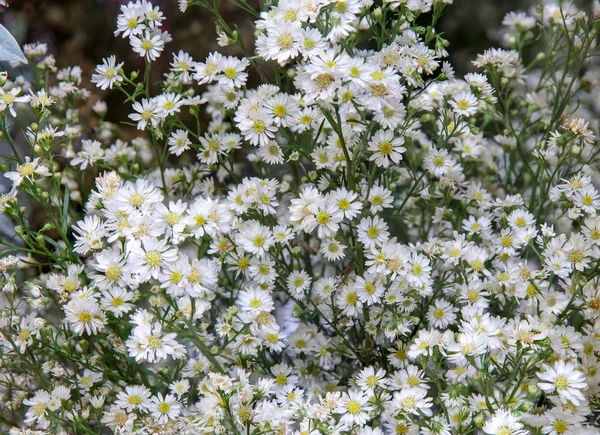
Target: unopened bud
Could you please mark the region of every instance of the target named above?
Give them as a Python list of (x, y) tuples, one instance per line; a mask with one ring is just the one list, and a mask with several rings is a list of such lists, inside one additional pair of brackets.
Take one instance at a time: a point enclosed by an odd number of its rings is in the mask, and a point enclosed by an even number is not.
[(473, 422), (475, 426), (481, 429), (484, 425), (485, 423), (485, 419), (483, 415), (482, 414), (478, 414), (473, 420)]

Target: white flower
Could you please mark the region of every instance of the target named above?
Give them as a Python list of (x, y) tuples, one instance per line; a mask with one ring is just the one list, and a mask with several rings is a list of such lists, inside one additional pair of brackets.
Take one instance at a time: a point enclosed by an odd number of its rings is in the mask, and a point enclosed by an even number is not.
[(392, 404), (396, 412), (399, 412), (417, 415), (421, 414), (427, 416), (431, 416), (432, 399), (427, 396), (427, 390), (419, 387), (411, 387), (402, 389), (400, 392), (395, 393)]
[(235, 238), (237, 245), (246, 251), (259, 257), (264, 257), (274, 242), (273, 234), (269, 227), (264, 226), (254, 219), (243, 223)]
[(247, 59), (240, 59), (230, 56), (221, 59), (219, 63), (219, 70), (223, 73), (219, 77), (219, 83), (226, 86), (237, 87), (243, 86), (246, 82), (248, 75), (244, 70), (251, 64)]
[(49, 176), (51, 175), (47, 167), (41, 163), (40, 157), (32, 160), (28, 155), (24, 162), (16, 165), (16, 171), (9, 171), (4, 174), (4, 176), (12, 181), (14, 186), (19, 186), (23, 180), (27, 180), (31, 182), (35, 182), (35, 179), (39, 176)]
[(139, 7), (139, 3), (130, 2), (128, 5), (121, 5), (121, 14), (118, 15), (117, 20), (117, 30), (113, 33), (117, 36), (122, 33), (122, 38), (130, 37), (134, 35), (138, 35), (142, 33), (146, 27), (144, 23), (144, 18), (143, 10)]
[(373, 153), (368, 160), (375, 161), (376, 166), (388, 168), (390, 164), (390, 160), (394, 163), (398, 163), (402, 158), (402, 153), (407, 150), (401, 146), (404, 142), (404, 138), (400, 137), (395, 137), (393, 130), (378, 130), (373, 136), (369, 143), (368, 150)]
[(511, 411), (499, 409), (495, 413), (490, 420), (483, 427), (484, 432), (491, 435), (524, 435), (529, 432), (523, 428), (523, 424), (519, 420)]
[(82, 147), (81, 151), (76, 155), (78, 156), (70, 161), (71, 165), (75, 166), (80, 165), (81, 170), (84, 170), (88, 164), (91, 166), (98, 161), (102, 160), (104, 156), (104, 151), (100, 142), (93, 140), (82, 140)]
[(477, 112), (477, 108), (478, 102), (474, 95), (469, 92), (460, 92), (452, 98), (449, 103), (453, 108), (454, 112), (458, 115), (466, 116), (467, 117), (473, 115)]
[(576, 369), (575, 365), (559, 360), (552, 367), (545, 365), (545, 371), (536, 375), (542, 380), (538, 384), (541, 390), (547, 393), (557, 393), (563, 403), (571, 402), (576, 405), (578, 405), (586, 400), (583, 391), (589, 387), (585, 381), (585, 375)]
[(138, 53), (141, 57), (145, 57), (147, 61), (154, 61), (159, 57), (161, 52), (163, 51), (165, 42), (161, 33), (150, 32), (146, 30), (139, 36), (131, 36), (130, 41), (134, 52)]
[(73, 298), (68, 304), (64, 306), (65, 315), (65, 319), (69, 324), (70, 329), (77, 335), (81, 335), (85, 332), (89, 335), (95, 335), (103, 328), (106, 322), (105, 316), (96, 300), (92, 298), (85, 299)]
[(181, 129), (179, 129), (172, 133), (168, 140), (169, 148), (169, 153), (179, 156), (185, 151), (190, 149), (191, 142), (188, 137), (188, 132)]
[(181, 412), (181, 406), (174, 395), (169, 394), (164, 396), (160, 393), (152, 397), (151, 402), (149, 406), (149, 410), (158, 423), (165, 423), (176, 418)]
[(76, 241), (74, 247), (74, 251), (82, 255), (86, 255), (88, 252), (102, 249), (104, 245), (104, 241), (103, 239), (106, 235), (104, 223), (97, 215), (87, 215), (83, 220), (78, 222), (73, 228)]
[(146, 282), (151, 278), (158, 279), (159, 273), (161, 269), (176, 261), (177, 257), (177, 249), (169, 245), (166, 240), (161, 240), (151, 237), (144, 237), (140, 240), (134, 240), (128, 245), (129, 257), (129, 264), (132, 269), (139, 274), (139, 278), (141, 282)]
[(15, 117), (17, 116), (14, 106), (15, 103), (26, 103), (30, 101), (31, 97), (28, 95), (18, 96), (22, 88), (14, 87), (7, 90), (0, 86), (0, 113), (4, 113), (7, 108), (12, 116)]
[(154, 100), (142, 99), (142, 102), (135, 102), (132, 108), (138, 113), (129, 114), (129, 118), (135, 122), (137, 122), (137, 130), (145, 130), (148, 123), (153, 127), (157, 127), (159, 121), (157, 104)]
[(139, 361), (147, 361), (151, 363), (160, 361), (166, 359), (170, 356), (176, 359), (181, 358), (184, 354), (185, 348), (175, 340), (177, 334), (173, 333), (164, 334), (160, 323), (153, 324), (145, 324), (138, 326), (133, 329), (132, 334), (126, 343), (129, 355)]
[(116, 56), (110, 56), (110, 57), (103, 59), (103, 64), (96, 67), (95, 74), (92, 75), (91, 81), (96, 84), (96, 86), (104, 90), (113, 88), (116, 84), (120, 84), (123, 80), (122, 71), (123, 62), (116, 64)]
[(360, 371), (356, 380), (356, 384), (363, 390), (373, 394), (376, 388), (383, 389), (387, 386), (386, 372), (381, 368), (376, 371), (374, 367), (370, 366)]
[(138, 409), (142, 411), (147, 410), (149, 406), (149, 399), (151, 395), (149, 389), (141, 385), (135, 385), (131, 386), (129, 385), (125, 387), (125, 391), (120, 391), (117, 395), (116, 405), (124, 409), (129, 412)]
[(367, 217), (361, 220), (357, 228), (358, 234), (358, 239), (367, 249), (374, 248), (377, 244), (381, 245), (387, 238), (389, 236), (388, 227), (384, 220), (376, 216), (372, 217)]

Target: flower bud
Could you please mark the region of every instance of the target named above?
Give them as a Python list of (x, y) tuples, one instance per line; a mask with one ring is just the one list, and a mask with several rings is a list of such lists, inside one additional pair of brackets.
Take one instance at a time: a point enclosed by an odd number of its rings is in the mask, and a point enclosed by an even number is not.
[(484, 425), (485, 423), (485, 419), (483, 415), (482, 414), (478, 414), (473, 420), (473, 422), (475, 426), (481, 429)]
[(529, 413), (533, 408), (534, 407), (532, 403), (530, 402), (525, 402), (520, 406), (520, 410), (521, 410), (524, 412)]

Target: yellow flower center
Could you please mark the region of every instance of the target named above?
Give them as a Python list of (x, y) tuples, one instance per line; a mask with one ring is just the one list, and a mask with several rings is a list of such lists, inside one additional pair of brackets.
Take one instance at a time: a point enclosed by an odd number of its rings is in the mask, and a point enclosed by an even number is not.
[(288, 33), (287, 33), (280, 35), (277, 39), (277, 41), (279, 45), (282, 49), (289, 49), (293, 46), (294, 40), (293, 36)]
[(352, 415), (355, 415), (359, 413), (361, 409), (361, 406), (359, 402), (355, 401), (349, 401), (346, 406), (348, 413)]
[(385, 155), (389, 155), (392, 152), (393, 148), (391, 143), (386, 141), (387, 142), (382, 142), (379, 146), (379, 150), (381, 154)]
[(121, 276), (121, 270), (118, 266), (114, 265), (112, 265), (106, 268), (106, 276), (109, 281), (114, 282), (118, 280)]
[(368, 228), (367, 233), (367, 237), (371, 239), (374, 239), (378, 237), (379, 235), (379, 229), (376, 227), (371, 226), (371, 227)]
[(160, 252), (156, 251), (152, 251), (147, 253), (145, 257), (146, 261), (146, 262), (150, 267), (155, 268), (159, 267), (161, 263), (161, 256)]

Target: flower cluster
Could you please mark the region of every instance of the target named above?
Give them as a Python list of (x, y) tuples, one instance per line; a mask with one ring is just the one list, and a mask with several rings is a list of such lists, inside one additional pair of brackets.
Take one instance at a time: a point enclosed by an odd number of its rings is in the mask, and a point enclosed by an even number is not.
[[(595, 45), (600, 31), (599, 5), (584, 11), (567, 4), (508, 14), (503, 21), (503, 48), (489, 48), (472, 62), (477, 71), (458, 78), (447, 59), (449, 43), (434, 28), (449, 0), (279, 0), (257, 12), (244, 0), (235, 1), (242, 12), (255, 15), (256, 49), (250, 54), (240, 34), (222, 19), (213, 1), (181, 0), (181, 11), (198, 4), (216, 14), (220, 45), (238, 47), (239, 57), (213, 53), (201, 61), (182, 51), (173, 52), (169, 70), (156, 86), (149, 75), (171, 37), (160, 29), (166, 17), (147, 0), (135, 0), (121, 7), (116, 30), (144, 60), (144, 71), (130, 71), (112, 55), (98, 65), (91, 81), (102, 91), (122, 92), (131, 114), (119, 125), (105, 121), (106, 102), (91, 103), (78, 66), (57, 71), (43, 43), (24, 47), (35, 78), (4, 79), (0, 91), (0, 128), (14, 155), (4, 156), (3, 171), (13, 188), (0, 196), (0, 211), (14, 222), (14, 237), (1, 239), (0, 427), (16, 434), (114, 433), (123, 434), (459, 435), (596, 434), (600, 395), (600, 154), (597, 141), (600, 74)], [(14, 125), (32, 117), (22, 137), (13, 139)]]

